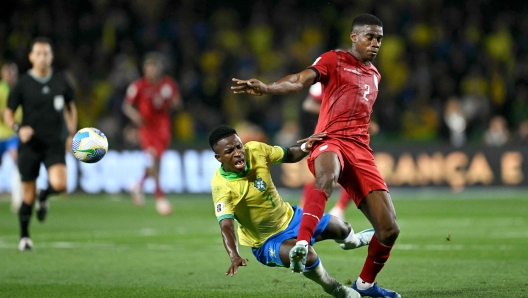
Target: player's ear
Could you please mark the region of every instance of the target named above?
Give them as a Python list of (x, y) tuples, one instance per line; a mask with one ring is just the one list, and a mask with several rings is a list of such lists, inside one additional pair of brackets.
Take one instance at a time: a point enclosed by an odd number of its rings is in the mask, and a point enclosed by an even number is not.
[(220, 162), (221, 162), (219, 154), (215, 153), (215, 158)]
[(350, 33), (350, 38), (353, 43), (356, 43), (357, 41), (357, 33), (353, 31)]

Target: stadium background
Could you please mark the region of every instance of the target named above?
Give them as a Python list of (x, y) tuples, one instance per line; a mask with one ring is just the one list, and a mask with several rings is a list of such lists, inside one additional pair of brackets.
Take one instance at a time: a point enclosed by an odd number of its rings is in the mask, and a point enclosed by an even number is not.
[[(210, 164), (216, 162), (208, 157), (182, 165), (187, 150), (191, 148), (190, 156), (205, 155), (207, 133), (218, 124), (227, 123), (236, 127), (244, 141), (255, 139), (288, 146), (301, 137), (299, 121), (304, 117), (300, 107), (307, 92), (284, 96), (248, 97), (230, 93), (231, 77), (246, 78), (256, 77), (268, 82), (309, 66), (319, 54), (330, 49), (350, 47), (349, 35), (351, 19), (360, 12), (374, 13), (383, 20), (385, 37), (376, 64), (383, 78), (373, 117), (380, 127), (380, 132), (372, 138), (373, 149), (390, 154), (394, 162), (385, 166), (396, 172), (400, 158), (407, 153), (413, 155), (414, 175), (423, 176), (418, 165), (419, 147), (427, 156), (433, 156), (441, 145), (443, 157), (460, 150), (469, 157), (454, 167), (467, 172), (475, 154), (484, 153), (465, 147), (482, 148), (488, 152), (486, 160), (504, 158), (505, 153), (512, 151), (518, 153), (505, 162), (489, 166), (494, 178), (476, 178), (462, 184), (525, 185), (528, 133), (528, 19), (521, 16), (527, 12), (524, 2), (473, 1), (354, 1), (354, 6), (348, 1), (321, 2), (317, 1), (165, 1), (25, 1), (5, 1), (0, 13), (0, 62), (15, 61), (22, 73), (30, 67), (27, 58), (29, 41), (36, 36), (49, 36), (54, 42), (55, 68), (66, 72), (75, 85), (80, 127), (92, 126), (100, 128), (108, 136), (112, 150), (133, 150), (138, 148), (135, 128), (127, 121), (120, 109), (127, 85), (141, 75), (141, 60), (146, 51), (161, 51), (167, 57), (166, 72), (178, 80), (186, 108), (175, 115), (173, 147), (177, 160), (164, 172), (192, 172), (191, 166), (199, 166), (197, 180), (207, 180), (211, 173)], [(394, 185), (449, 185), (446, 179), (435, 182), (430, 182), (389, 184)], [(174, 192), (197, 191), (184, 180), (184, 188), (173, 188)], [(111, 154), (104, 162), (119, 164), (123, 162), (119, 157), (111, 162)], [(514, 181), (504, 182), (503, 175), (518, 176)], [(164, 188), (179, 179), (168, 176)], [(0, 175), (9, 175), (10, 171), (4, 168)], [(83, 176), (78, 171), (71, 174)]]
[[(267, 268), (255, 262), (248, 247), (240, 247), (241, 255), (250, 261), (234, 278), (223, 277), (229, 265), (211, 203), (209, 178), (218, 165), (206, 143), (208, 130), (223, 122), (236, 126), (244, 140), (257, 139), (288, 146), (300, 137), (301, 103), (307, 92), (278, 97), (233, 96), (229, 89), (232, 77), (273, 80), (310, 65), (321, 52), (351, 46), (348, 37), (352, 18), (362, 12), (374, 13), (383, 21), (385, 37), (376, 64), (383, 78), (373, 116), (381, 131), (371, 138), (379, 167), (390, 186), (402, 231), (388, 264), (378, 277), (379, 284), (398, 291), (406, 297), (528, 297), (526, 278), (528, 265), (527, 153), (528, 117), (528, 5), (526, 1), (468, 0), (311, 1), (115, 0), (7, 0), (0, 3), (0, 65), (14, 60), (22, 73), (30, 67), (27, 57), (29, 43), (34, 36), (47, 35), (54, 41), (55, 68), (66, 72), (75, 85), (80, 127), (95, 126), (107, 133), (112, 151), (100, 162), (90, 165), (77, 162), (68, 154), (68, 189), (76, 193), (52, 197), (49, 217), (44, 224), (32, 222), (33, 253), (19, 253), (16, 248), (19, 239), (16, 215), (9, 210), (9, 194), (12, 160), (5, 154), (0, 172), (0, 297), (325, 297), (318, 286), (284, 270)], [(150, 195), (145, 208), (134, 207), (126, 190), (138, 176), (145, 161), (138, 149), (136, 133), (120, 111), (126, 86), (140, 75), (141, 57), (150, 50), (159, 50), (168, 58), (167, 73), (177, 78), (186, 107), (176, 115), (171, 150), (164, 157), (161, 182), (175, 208), (173, 215), (161, 218), (156, 212)], [(362, 267), (367, 250), (343, 252), (331, 241), (315, 246), (330, 274), (343, 283), (350, 284)], [(299, 186), (310, 177), (303, 162), (293, 165), (273, 167), (273, 176), (284, 199), (295, 205), (300, 198)], [(346, 218), (357, 231), (371, 227), (356, 208), (347, 208)], [(38, 185), (45, 185), (46, 175), (40, 175)], [(327, 210), (334, 204), (337, 194), (332, 195)]]

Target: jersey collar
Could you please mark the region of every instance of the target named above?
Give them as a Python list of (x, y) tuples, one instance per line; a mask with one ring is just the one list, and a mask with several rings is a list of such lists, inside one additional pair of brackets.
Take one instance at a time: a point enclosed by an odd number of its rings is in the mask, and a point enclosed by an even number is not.
[(31, 68), (29, 71), (28, 69), (28, 73), (33, 79), (42, 84), (46, 84), (50, 81), (53, 74), (53, 69), (50, 69), (49, 74), (44, 77), (40, 77), (35, 74)]
[(249, 170), (249, 163), (246, 159), (246, 165), (244, 170), (242, 173), (226, 172), (221, 165), (219, 171), (221, 175), (222, 176), (228, 180), (234, 180), (245, 177), (247, 174)]

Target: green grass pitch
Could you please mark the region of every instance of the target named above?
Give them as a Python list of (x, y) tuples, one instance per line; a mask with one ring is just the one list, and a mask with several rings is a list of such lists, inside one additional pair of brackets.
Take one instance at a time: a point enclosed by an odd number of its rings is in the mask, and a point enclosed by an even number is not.
[[(32, 219), (31, 230), (35, 248), (32, 252), (20, 252), (16, 249), (18, 241), (18, 227), (16, 215), (9, 211), (9, 201), (0, 201), (0, 297), (279, 297), (329, 297), (315, 284), (298, 274), (292, 274), (285, 268), (268, 268), (256, 262), (249, 248), (241, 247), (241, 255), (249, 260), (247, 267), (240, 268), (235, 277), (223, 276), (230, 263), (223, 246), (210, 197), (206, 195), (181, 195), (169, 197), (176, 210), (171, 216), (163, 217), (156, 214), (151, 199), (143, 209), (133, 206), (127, 195), (99, 195), (71, 194), (66, 198), (53, 198), (49, 215), (45, 224)], [(492, 191), (484, 190), (454, 194), (446, 189), (416, 191), (394, 190), (392, 194), (401, 230), (400, 237), (387, 264), (377, 279), (380, 285), (396, 290), (404, 297), (528, 297), (528, 196), (525, 191), (510, 192), (506, 189)], [(343, 252), (333, 241), (318, 243), (315, 247), (329, 273), (338, 280), (348, 284), (358, 276), (367, 252), (366, 248)], [(346, 215), (356, 231), (370, 227), (362, 214), (354, 208), (349, 208)], [(300, 193), (284, 191), (284, 198), (293, 203), (297, 202)]]

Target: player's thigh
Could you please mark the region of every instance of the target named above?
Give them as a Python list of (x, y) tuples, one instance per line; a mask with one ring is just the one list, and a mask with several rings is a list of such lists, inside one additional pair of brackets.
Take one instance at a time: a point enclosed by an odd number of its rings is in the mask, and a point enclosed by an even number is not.
[(315, 181), (315, 188), (324, 190), (327, 194), (331, 194), (336, 184), (341, 172), (341, 165), (339, 157), (337, 153), (331, 151), (327, 151), (322, 153), (318, 155), (314, 161)]

